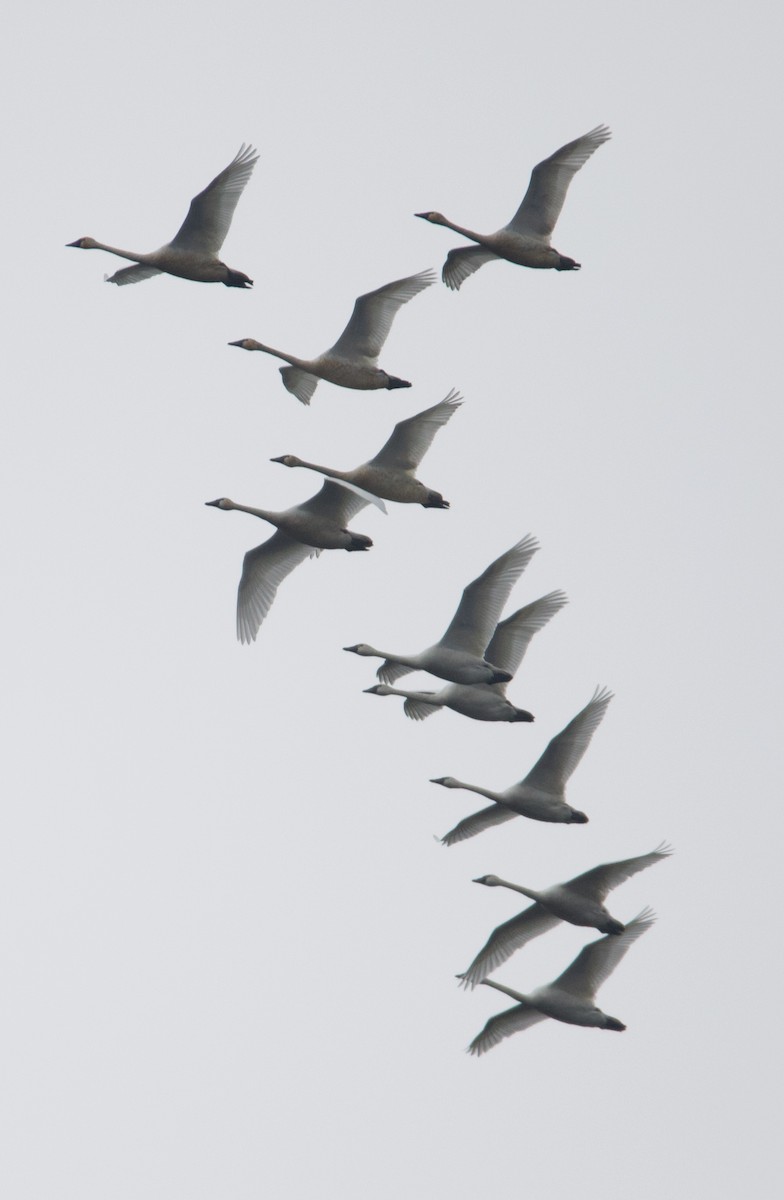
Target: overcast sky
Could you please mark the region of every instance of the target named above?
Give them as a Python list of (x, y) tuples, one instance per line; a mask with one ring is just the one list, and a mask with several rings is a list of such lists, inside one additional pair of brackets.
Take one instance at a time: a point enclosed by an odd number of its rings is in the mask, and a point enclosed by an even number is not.
[[(3, 600), (8, 784), (0, 845), (4, 1194), (13, 1200), (385, 1200), (547, 1195), (552, 1200), (770, 1197), (780, 1138), (780, 915), (772, 909), (781, 851), (781, 195), (779, 5), (683, 2), (369, 4), (141, 3), (132, 9), (80, 0), (21, 8), (2, 51), (7, 183)], [(470, 883), (487, 872), (542, 888), (602, 862), (648, 852), (665, 838), (677, 854), (612, 893), (610, 908), (623, 921), (650, 903), (660, 918), (601, 989), (599, 1005), (629, 1026), (622, 1036), (545, 1021), (477, 1060), (463, 1050), (505, 999), (483, 987), (466, 996), (453, 979), (522, 897)], [(514, 214), (535, 163), (602, 121), (614, 132), (574, 179), (553, 242), (584, 269), (561, 274), (492, 263), (451, 294), (440, 282), (400, 310), (380, 362), (412, 389), (362, 394), (320, 384), (309, 410), (283, 389), (274, 359), (226, 347), (247, 335), (308, 357), (335, 341), (358, 294), (442, 262), (462, 238), (412, 217), (433, 208), (466, 226), (491, 232)], [(253, 647), (235, 642), (235, 601), (243, 554), (272, 532), (253, 517), (203, 507), (216, 496), (278, 510), (312, 495), (319, 479), (268, 461), (285, 453), (346, 468), (375, 454), (397, 421), (437, 402), (454, 386), (466, 400), (426, 457), (419, 476), (451, 501), (450, 511), (368, 507), (351, 524), (374, 539), (370, 554), (323, 553), (285, 581)], [(364, 695), (377, 663), (341, 652), (358, 641), (415, 652), (442, 635), (465, 584), (529, 531), (542, 542), (508, 609), (563, 587), (571, 602), (535, 640), (508, 696), (537, 717), (533, 725), (486, 725), (446, 712), (414, 724), (395, 700)], [(249, 292), (162, 277), (119, 290), (102, 282), (120, 260), (63, 248), (81, 235), (144, 252), (173, 236), (191, 200), (245, 143), (261, 153), (223, 249), (224, 261), (256, 280)], [(600, 683), (617, 694), (568, 792), (590, 824), (560, 827), (518, 820), (448, 850), (433, 840), (483, 802), (427, 782), (446, 773), (499, 790), (517, 781)], [(594, 933), (563, 925), (518, 953), (496, 977), (523, 992), (555, 978)]]

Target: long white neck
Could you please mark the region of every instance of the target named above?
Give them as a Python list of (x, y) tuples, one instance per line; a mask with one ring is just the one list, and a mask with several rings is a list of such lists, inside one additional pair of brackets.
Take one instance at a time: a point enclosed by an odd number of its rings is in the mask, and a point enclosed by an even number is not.
[(453, 223), (445, 218), (442, 222), (436, 222), (454, 231), (479, 244), (485, 244), (487, 240), (486, 236)]
[[(457, 786), (461, 789), (470, 791), (480, 795), (497, 803), (501, 803), (500, 794), (476, 785), (471, 784), (456, 780)], [(475, 687), (480, 685), (471, 685)]]
[(495, 886), (502, 886), (508, 889), (518, 892), (535, 901), (539, 901), (541, 894), (522, 885), (499, 879)]
[(254, 340), (255, 343), (251, 349), (264, 352), (276, 357), (288, 363), (293, 366), (298, 367), (306, 371), (310, 369), (310, 365), (308, 361), (288, 354)]
[(143, 264), (149, 261), (151, 257), (149, 254), (131, 252), (105, 244), (96, 241), (94, 247), (131, 261)]
[(529, 1002), (528, 997), (524, 994), (518, 992), (512, 989), (507, 986), (488, 979), (480, 981), (485, 985), (493, 988), (506, 994), (517, 1001), (523, 1003)]
[(304, 460), (299, 460), (294, 466), (311, 470), (332, 479), (343, 480), (350, 480), (351, 472), (345, 472), (332, 468), (311, 463)]
[(241, 511), (267, 521), (274, 525), (278, 525), (281, 514), (270, 510), (264, 510), (232, 502), (230, 507), (234, 510)]
[[(432, 705), (439, 706), (442, 704), (439, 693), (434, 693), (418, 691), (398, 689), (384, 684), (385, 688), (384, 694), (396, 695), (410, 700), (419, 701)], [(402, 658), (394, 661), (403, 662)]]

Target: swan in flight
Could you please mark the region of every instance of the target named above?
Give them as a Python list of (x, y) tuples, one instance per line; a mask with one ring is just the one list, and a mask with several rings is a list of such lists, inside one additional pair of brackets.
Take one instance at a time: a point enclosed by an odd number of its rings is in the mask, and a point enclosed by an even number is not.
[(333, 482), (324, 482), (320, 491), (303, 503), (281, 512), (277, 512), (244, 506), (224, 497), (205, 504), (227, 511), (236, 510), (256, 516), (276, 526), (277, 530), (268, 540), (246, 553), (238, 590), (237, 609), (237, 635), (240, 642), (248, 644), (256, 639), (257, 633), (273, 602), (279, 585), (292, 570), (307, 558), (316, 556), (324, 549), (343, 549), (349, 551), (366, 551), (372, 544), (370, 537), (347, 530), (346, 525), (368, 503), (366, 499)]
[(331, 348), (314, 359), (306, 360), (279, 351), (250, 338), (242, 339), (228, 344), (252, 351), (261, 351), (284, 360), (291, 365), (279, 369), (285, 388), (304, 404), (308, 406), (320, 378), (342, 387), (363, 390), (392, 389), (412, 386), (409, 382), (389, 375), (378, 367), (377, 360), (390, 331), (392, 322), (399, 308), (437, 280), (434, 272), (427, 270), (415, 275), (394, 281), (357, 298), (350, 320), (337, 342)]
[[(382, 684), (366, 689), (367, 693), (384, 696), (392, 695), (405, 697), (404, 712), (412, 720), (423, 720), (444, 707), (479, 721), (530, 722), (535, 719), (530, 712), (515, 707), (506, 697), (506, 681), (493, 684), (461, 684), (451, 683), (437, 692), (410, 691), (398, 689)], [(521, 663), (532, 637), (568, 602), (563, 591), (555, 591), (525, 606), (499, 624), (487, 649), (487, 659), (512, 678)]]
[(570, 807), (565, 800), (566, 784), (585, 752), (595, 731), (603, 719), (613, 694), (608, 688), (597, 688), (589, 702), (548, 745), (536, 764), (524, 779), (501, 792), (496, 792), (446, 776), (429, 781), (450, 788), (458, 788), (474, 792), (493, 801), (492, 805), (465, 818), (441, 839), (443, 844), (449, 846), (474, 836), (486, 829), (520, 816), (542, 821), (564, 823), (587, 823), (588, 816)]
[(505, 993), (518, 1002), (515, 1006), (492, 1017), (468, 1048), (468, 1052), (478, 1056), (488, 1051), (504, 1039), (548, 1017), (571, 1024), (617, 1031), (624, 1031), (626, 1027), (619, 1019), (604, 1014), (595, 1004), (596, 993), (617, 966), (635, 940), (647, 931), (655, 921), (654, 913), (648, 907), (625, 926), (624, 933), (608, 935), (585, 946), (566, 970), (553, 982), (529, 994), (523, 994), (489, 979), (481, 980), (483, 984)]
[(559, 271), (580, 269), (580, 264), (556, 251), (550, 243), (552, 233), (561, 211), (571, 179), (599, 146), (612, 137), (607, 125), (599, 125), (589, 132), (562, 147), (533, 168), (528, 189), (516, 213), (508, 224), (494, 233), (481, 234), (455, 224), (438, 212), (422, 212), (415, 215), (432, 223), (444, 226), (476, 242), (476, 246), (455, 249), (449, 252), (442, 273), (444, 284), (457, 291), (466, 278), (486, 263), (501, 258), (516, 264), (533, 268), (552, 268)]
[(369, 461), (351, 470), (342, 471), (304, 461), (293, 455), (284, 455), (270, 460), (290, 468), (303, 467), (339, 481), (351, 488), (356, 486), (369, 495), (377, 506), (386, 511), (383, 500), (419, 504), (426, 508), (449, 508), (449, 503), (439, 493), (430, 489), (415, 478), (415, 472), (439, 429), (448, 422), (462, 402), (460, 394), (453, 389), (441, 402), (411, 417), (397, 423), (391, 435), (380, 451)]
[(500, 683), (510, 681), (512, 674), (491, 659), (488, 647), (513, 586), (539, 548), (536, 538), (529, 534), (488, 566), (484, 572), (464, 589), (460, 603), (448, 628), (439, 642), (416, 654), (398, 655), (362, 643), (343, 648), (358, 655), (379, 657), (385, 660), (376, 672), (381, 683), (392, 684), (399, 678), (415, 670), (421, 670), (457, 684)]
[(137, 265), (119, 270), (105, 280), (120, 285), (130, 284), (164, 273), (199, 282), (222, 283), (228, 287), (247, 288), (254, 283), (248, 276), (225, 265), (217, 256), (227, 235), (238, 200), (250, 177), (259, 156), (252, 146), (243, 145), (232, 162), (200, 193), (191, 202), (187, 217), (171, 242), (150, 253), (135, 253), (101, 243), (89, 237), (83, 237), (68, 245), (75, 248), (103, 250), (132, 261)]
[(654, 851), (637, 857), (601, 865), (580, 875), (565, 883), (553, 886), (543, 891), (536, 891), (501, 879), (494, 875), (483, 876), (473, 881), (488, 886), (509, 888), (533, 899), (535, 903), (516, 916), (496, 928), (467, 970), (458, 976), (463, 986), (473, 988), (500, 966), (517, 950), (563, 921), (576, 925), (594, 927), (605, 934), (618, 936), (624, 932), (624, 925), (609, 914), (603, 903), (610, 891), (639, 872), (661, 861), (672, 853), (672, 847), (662, 842)]

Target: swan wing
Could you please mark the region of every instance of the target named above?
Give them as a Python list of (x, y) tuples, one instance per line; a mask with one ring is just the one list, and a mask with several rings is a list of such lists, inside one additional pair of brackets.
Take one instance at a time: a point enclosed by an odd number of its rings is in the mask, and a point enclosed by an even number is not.
[(487, 651), (488, 661), (503, 666), (490, 656), (488, 646), (513, 586), (539, 548), (537, 539), (529, 534), (497, 559), (476, 579), (465, 588), (458, 608), (448, 628), (438, 644), (453, 649), (462, 650), (481, 657)]
[(539, 759), (525, 779), (525, 783), (550, 793), (561, 794), (569, 778), (581, 760), (594, 734), (604, 717), (614, 693), (607, 688), (597, 688), (588, 704), (571, 720), (563, 730), (552, 739)]
[(309, 405), (319, 381), (317, 377), (297, 367), (291, 366), (279, 368), (283, 383), (286, 389), (305, 405)]
[(316, 549), (294, 540), (281, 531), (277, 531), (270, 539), (246, 553), (238, 590), (237, 609), (237, 636), (241, 643), (249, 644), (256, 639), (257, 633), (273, 602), (279, 585), (291, 571), (306, 559), (319, 553)]
[(438, 703), (431, 703), (422, 698), (428, 695), (436, 696), (436, 693), (420, 693), (418, 697), (408, 697), (404, 703), (404, 713), (410, 719), (417, 721), (422, 721), (437, 712), (441, 711), (443, 706)]
[(105, 275), (104, 280), (115, 284), (119, 286), (136, 283), (161, 274), (163, 273), (158, 268), (142, 264), (139, 264), (118, 270), (111, 276)]
[(565, 145), (534, 167), (527, 191), (519, 208), (506, 228), (516, 233), (549, 239), (561, 212), (568, 188), (574, 175), (584, 164), (597, 148), (612, 136), (607, 125), (599, 125), (584, 135)]
[(414, 668), (391, 660), (384, 660), (376, 673), (380, 682), (391, 685), (407, 674), (411, 673)]
[[(569, 602), (563, 591), (557, 590), (546, 595), (520, 609), (498, 625), (485, 653), (486, 660), (514, 675), (520, 666), (529, 644), (535, 633), (542, 629), (557, 612)], [(506, 684), (492, 684), (494, 688), (505, 690)]]
[(526, 1003), (521, 1003), (490, 1018), (482, 1030), (473, 1040), (467, 1049), (470, 1054), (480, 1056), (491, 1049), (503, 1040), (517, 1032), (522, 1031), (545, 1019), (545, 1015)]
[(390, 331), (393, 319), (400, 307), (437, 280), (434, 272), (427, 270), (415, 275), (394, 281), (371, 292), (358, 297), (348, 324), (338, 340), (327, 353), (350, 357), (361, 357), (376, 360)]
[(440, 839), (442, 844), (449, 846), (477, 835), (487, 829), (506, 822), (520, 815), (501, 804), (494, 804), (468, 816), (462, 820), (451, 830)]
[(332, 480), (324, 483), (319, 491), (314, 496), (297, 506), (298, 509), (337, 524), (340, 528), (344, 528), (356, 514), (368, 505), (368, 499)]
[(614, 970), (635, 940), (648, 930), (656, 919), (650, 908), (646, 908), (626, 925), (624, 932), (619, 935), (607, 935), (585, 946), (566, 970), (549, 987), (560, 989), (580, 998), (593, 1001), (598, 990)]
[(251, 175), (259, 156), (252, 146), (243, 144), (232, 162), (212, 180), (210, 184), (192, 200), (187, 217), (170, 244), (179, 249), (214, 255), (218, 254), (228, 232), (239, 198)]
[(661, 861), (673, 853), (672, 847), (663, 841), (653, 852), (624, 860), (598, 866), (576, 877), (565, 886), (571, 891), (603, 901), (610, 891), (639, 872)]
[(439, 429), (449, 421), (462, 402), (461, 394), (453, 388), (444, 399), (434, 406), (396, 424), (390, 437), (375, 457), (367, 465), (411, 471), (418, 467)]
[(476, 956), (467, 970), (457, 977), (462, 980), (462, 986), (472, 988), (479, 984), (514, 953), (528, 942), (541, 935), (560, 923), (560, 919), (547, 912), (540, 904), (535, 903), (521, 913), (496, 928), (484, 946)]
[(442, 270), (442, 281), (451, 289), (457, 291), (465, 280), (483, 265), (494, 260), (498, 260), (498, 255), (482, 246), (473, 246), (453, 249), (448, 254)]

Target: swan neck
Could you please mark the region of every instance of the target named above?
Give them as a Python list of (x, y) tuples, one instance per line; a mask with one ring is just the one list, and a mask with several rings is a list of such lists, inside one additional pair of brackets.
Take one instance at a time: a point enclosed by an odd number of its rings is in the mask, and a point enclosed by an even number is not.
[(307, 364), (301, 359), (259, 342), (255, 342), (253, 349), (264, 352), (280, 359), (288, 363), (293, 366), (307, 369)]
[(142, 264), (148, 261), (150, 257), (148, 254), (142, 254), (130, 252), (107, 244), (96, 242), (94, 247), (110, 253), (130, 261)]
[(458, 784), (461, 789), (470, 791), (482, 796), (497, 803), (500, 803), (499, 794), (480, 786), (458, 781)]
[(236, 510), (252, 515), (276, 525), (278, 521), (279, 514), (270, 510), (266, 510), (235, 503), (231, 506)]
[(488, 979), (481, 981), (486, 985), (506, 994), (520, 1003), (525, 1003), (529, 1002), (527, 996), (507, 986)]
[(515, 891), (535, 901), (539, 901), (540, 894), (522, 885), (517, 884), (504, 880), (499, 880), (498, 886), (502, 886), (507, 889)]

